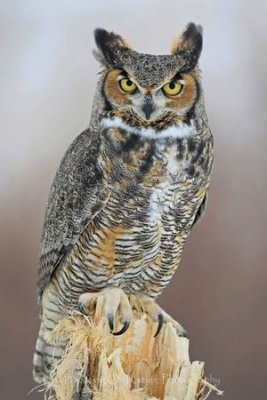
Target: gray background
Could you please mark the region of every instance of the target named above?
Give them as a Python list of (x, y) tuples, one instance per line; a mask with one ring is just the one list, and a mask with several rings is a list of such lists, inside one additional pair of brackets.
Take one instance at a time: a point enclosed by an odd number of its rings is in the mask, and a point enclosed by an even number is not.
[[(1, 130), (0, 163), (1, 177), (0, 181), (1, 201), (0, 205), (1, 283), (0, 302), (1, 317), (0, 398), (7, 400), (26, 400), (28, 391), (35, 386), (31, 378), (31, 362), (38, 326), (35, 284), (40, 234), (49, 187), (60, 160), (69, 144), (88, 124), (94, 88), (99, 68), (90, 51), (94, 48), (92, 31), (98, 26), (112, 29), (126, 37), (137, 50), (156, 54), (168, 52), (172, 41), (188, 21), (202, 24), (204, 28), (204, 48), (201, 59), (208, 116), (215, 136), (216, 160), (207, 212), (203, 222), (195, 228), (185, 249), (182, 264), (175, 277), (160, 299), (160, 304), (184, 325), (191, 335), (191, 359), (206, 360), (206, 376), (225, 390), (225, 399), (246, 400), (266, 398), (266, 344), (267, 322), (266, 313), (267, 283), (266, 260), (267, 254), (266, 231), (267, 216), (266, 207), (266, 145), (267, 63), (266, 32), (267, 2), (238, 0), (207, 1), (140, 1), (24, 0), (0, 1), (0, 43), (1, 55), (0, 72)], [(40, 399), (41, 395), (34, 391), (28, 399)]]

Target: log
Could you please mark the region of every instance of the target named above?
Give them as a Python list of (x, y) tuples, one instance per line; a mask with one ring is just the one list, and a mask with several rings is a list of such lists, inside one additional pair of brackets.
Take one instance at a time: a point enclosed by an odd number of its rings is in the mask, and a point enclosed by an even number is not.
[[(67, 346), (61, 359), (52, 372), (48, 387), (50, 393), (54, 393), (51, 398), (59, 400), (89, 399), (91, 391), (93, 400), (195, 400), (206, 399), (212, 391), (222, 396), (223, 392), (212, 385), (204, 378), (204, 362), (196, 361), (190, 362), (189, 353), (189, 339), (182, 337), (178, 337), (175, 329), (171, 323), (164, 324), (162, 329), (158, 336), (154, 337), (156, 325), (143, 311), (134, 309), (134, 316), (129, 328), (122, 336), (115, 336), (110, 333), (106, 317), (103, 312), (103, 304), (99, 301), (89, 317), (76, 311), (69, 317), (61, 320), (47, 338), (52, 344), (62, 343), (62, 339), (67, 339)], [(87, 393), (79, 396), (73, 394), (78, 392)], [(81, 391), (81, 381), (85, 386)]]

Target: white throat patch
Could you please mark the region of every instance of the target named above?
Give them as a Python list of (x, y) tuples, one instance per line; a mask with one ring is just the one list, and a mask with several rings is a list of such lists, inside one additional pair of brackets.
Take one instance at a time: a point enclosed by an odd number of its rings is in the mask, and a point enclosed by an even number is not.
[(140, 128), (134, 127), (127, 125), (119, 116), (114, 118), (104, 118), (101, 122), (102, 128), (120, 128), (132, 134), (142, 137), (150, 139), (173, 138), (183, 138), (192, 136), (196, 131), (196, 129), (192, 120), (190, 125), (182, 123), (157, 131), (152, 128)]

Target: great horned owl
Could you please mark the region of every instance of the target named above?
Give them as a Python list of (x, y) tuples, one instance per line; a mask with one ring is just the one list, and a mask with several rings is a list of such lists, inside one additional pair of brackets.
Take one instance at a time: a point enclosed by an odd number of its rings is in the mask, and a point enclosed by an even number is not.
[[(213, 140), (206, 115), (198, 61), (202, 47), (202, 29), (191, 22), (175, 42), (169, 55), (140, 54), (132, 49), (122, 37), (102, 29), (95, 30), (95, 39), (98, 50), (94, 53), (103, 67), (97, 86), (89, 128), (80, 134), (69, 147), (56, 174), (50, 193), (43, 231), (38, 274), (38, 290), (41, 309), (41, 325), (34, 358), (34, 379), (41, 383), (47, 382), (49, 372), (62, 353), (62, 346), (56, 348), (46, 343), (45, 334), (54, 328), (57, 322), (78, 306), (84, 313), (90, 303), (98, 296), (103, 296), (108, 321), (113, 334), (122, 334), (128, 328), (132, 314), (128, 298), (133, 294), (139, 296), (149, 314), (159, 322), (156, 335), (164, 320), (171, 319), (154, 301), (169, 282), (179, 264), (183, 248), (193, 226), (199, 219), (205, 207), (213, 160)], [(173, 321), (179, 334), (185, 333), (181, 325)], [(114, 329), (120, 321), (122, 329)], [(117, 312), (119, 308), (120, 312), (119, 322)]]

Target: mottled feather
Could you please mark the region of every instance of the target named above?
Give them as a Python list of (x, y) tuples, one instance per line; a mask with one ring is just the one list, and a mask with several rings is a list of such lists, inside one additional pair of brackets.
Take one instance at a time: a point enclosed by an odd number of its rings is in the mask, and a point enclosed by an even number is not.
[(98, 170), (96, 161), (99, 150), (99, 137), (96, 133), (89, 130), (85, 130), (74, 141), (68, 149), (61, 163), (53, 182), (49, 196), (42, 236), (38, 274), (38, 293), (41, 298), (44, 289), (50, 280), (56, 268), (74, 245), (93, 215), (100, 209), (103, 204), (103, 199), (100, 194), (102, 187), (102, 177), (100, 171)]

